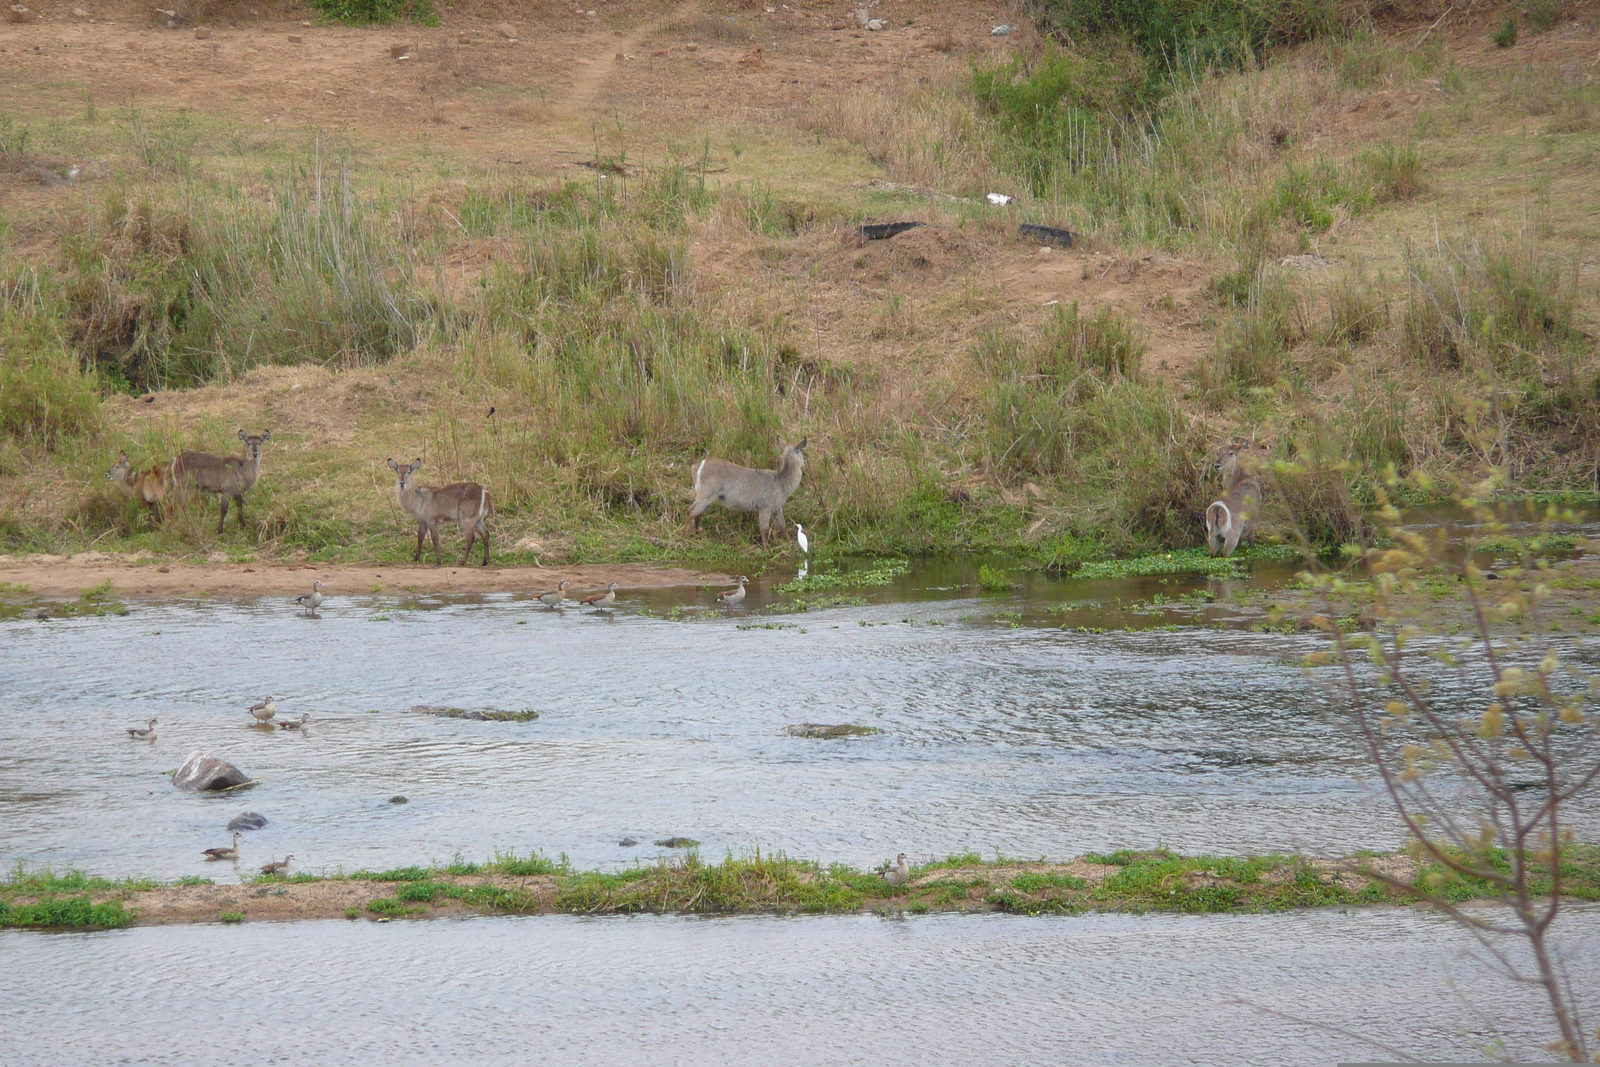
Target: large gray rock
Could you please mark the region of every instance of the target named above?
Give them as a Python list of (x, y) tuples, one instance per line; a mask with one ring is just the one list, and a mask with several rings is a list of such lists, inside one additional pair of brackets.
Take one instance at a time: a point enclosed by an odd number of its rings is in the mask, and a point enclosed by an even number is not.
[(191, 753), (177, 771), (173, 775), (172, 782), (175, 787), (187, 791), (219, 791), (251, 782), (247, 775), (231, 764), (215, 757), (196, 751)]

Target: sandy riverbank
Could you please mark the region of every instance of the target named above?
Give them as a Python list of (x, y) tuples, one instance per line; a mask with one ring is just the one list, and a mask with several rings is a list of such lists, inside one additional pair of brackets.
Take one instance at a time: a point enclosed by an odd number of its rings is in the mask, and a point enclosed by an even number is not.
[(726, 584), (733, 580), (722, 573), (641, 564), (528, 567), (341, 564), (176, 563), (90, 552), (70, 556), (37, 555), (0, 558), (0, 583), (21, 587), (40, 597), (74, 597), (109, 582), (113, 596), (164, 599), (209, 596), (296, 596), (309, 591), (314, 581), (323, 581), (325, 596), (415, 593), (534, 593), (555, 587), (563, 579), (570, 583), (568, 595), (575, 597), (590, 589), (602, 590), (613, 580), (624, 590)]

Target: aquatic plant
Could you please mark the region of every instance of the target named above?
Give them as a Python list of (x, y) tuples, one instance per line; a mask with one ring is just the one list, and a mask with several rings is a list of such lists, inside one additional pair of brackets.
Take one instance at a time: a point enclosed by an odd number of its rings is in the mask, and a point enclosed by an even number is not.
[(1017, 584), (1003, 568), (992, 567), (988, 564), (981, 564), (978, 573), (978, 582), (981, 589), (985, 592), (998, 592), (1007, 591), (1016, 588)]

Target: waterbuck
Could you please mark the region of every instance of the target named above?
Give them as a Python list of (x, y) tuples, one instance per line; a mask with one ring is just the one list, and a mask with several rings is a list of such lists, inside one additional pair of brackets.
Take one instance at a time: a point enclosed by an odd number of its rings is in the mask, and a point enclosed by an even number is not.
[(699, 532), (702, 514), (714, 503), (719, 503), (733, 511), (756, 512), (763, 547), (769, 543), (771, 529), (774, 523), (780, 532), (786, 528), (783, 512), (784, 501), (799, 487), (803, 476), (807, 438), (785, 448), (777, 470), (754, 470), (723, 460), (709, 457), (701, 461), (694, 469), (695, 499), (688, 512), (686, 532)]
[(459, 566), (466, 566), (476, 537), (481, 537), (483, 544), (483, 565), (488, 566), (490, 555), (490, 538), (487, 522), (494, 515), (489, 491), (476, 482), (461, 482), (439, 487), (418, 486), (413, 476), (423, 463), (420, 459), (403, 468), (390, 458), (387, 465), (398, 475), (397, 493), (400, 504), (417, 522), (417, 544), (414, 562), (420, 561), (425, 536), (431, 536), (438, 566), (442, 565), (439, 528), (442, 523), (459, 524), (466, 536), (466, 545)]
[(167, 490), (173, 482), (173, 462), (158, 464), (143, 472), (135, 472), (125, 451), (120, 453), (118, 462), (107, 472), (107, 479), (119, 484), (123, 491), (150, 509), (152, 517), (159, 521), (165, 521), (165, 498)]
[(1242, 539), (1253, 539), (1255, 525), (1261, 506), (1262, 489), (1258, 480), (1244, 471), (1241, 465), (1239, 448), (1233, 447), (1224, 452), (1214, 468), (1223, 476), (1224, 496), (1209, 505), (1206, 511), (1207, 545), (1210, 556), (1230, 556)]
[(204, 493), (218, 495), (220, 503), (218, 533), (222, 533), (230, 497), (236, 505), (240, 529), (245, 527), (244, 495), (258, 480), (262, 444), (270, 438), (270, 430), (263, 430), (259, 435), (248, 435), (241, 428), (237, 435), (244, 444), (242, 456), (226, 457), (204, 452), (185, 451), (172, 463), (172, 476), (176, 483), (188, 482)]

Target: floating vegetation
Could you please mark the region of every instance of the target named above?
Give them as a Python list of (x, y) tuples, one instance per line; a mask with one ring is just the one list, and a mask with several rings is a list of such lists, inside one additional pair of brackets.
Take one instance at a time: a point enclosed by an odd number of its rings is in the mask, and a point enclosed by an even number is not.
[(897, 578), (908, 573), (910, 568), (909, 560), (901, 558), (875, 560), (868, 568), (845, 572), (834, 570), (810, 574), (776, 586), (774, 591), (786, 594), (808, 594), (845, 589), (888, 586)]
[(978, 573), (978, 580), (980, 588), (985, 592), (1004, 592), (1016, 588), (1017, 584), (1009, 575), (1005, 569), (991, 566), (987, 564), (981, 564)]
[(1254, 560), (1290, 562), (1304, 558), (1300, 549), (1290, 545), (1268, 545), (1251, 547), (1230, 557), (1210, 557), (1201, 547), (1190, 547), (1153, 555), (1085, 563), (1071, 577), (1081, 579), (1117, 579), (1131, 577), (1178, 574), (1192, 574), (1221, 578), (1242, 578), (1248, 575), (1247, 562)]
[(659, 847), (675, 849), (697, 848), (701, 842), (691, 838), (679, 836), (674, 836), (655, 841), (654, 844)]
[(502, 711), (479, 709), (463, 709), (445, 706), (418, 705), (407, 709), (411, 712), (439, 717), (479, 721), (510, 722), (524, 722), (538, 719), (541, 715), (537, 710), (525, 709), (519, 711)]
[(831, 724), (802, 723), (789, 725), (784, 728), (783, 733), (795, 737), (828, 739), (867, 736), (879, 734), (879, 728), (852, 724)]

